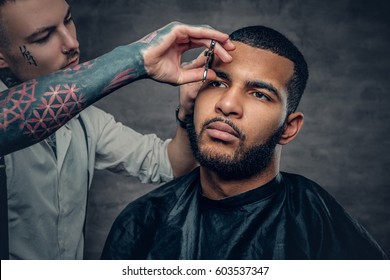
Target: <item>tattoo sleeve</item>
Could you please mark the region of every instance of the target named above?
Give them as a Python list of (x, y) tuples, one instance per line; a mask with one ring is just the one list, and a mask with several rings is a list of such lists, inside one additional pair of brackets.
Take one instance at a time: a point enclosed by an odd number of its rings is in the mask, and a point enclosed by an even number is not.
[(28, 81), (0, 93), (0, 156), (4, 155), (31, 145), (44, 139), (55, 131), (84, 109), (98, 100), (117, 89), (133, 81), (147, 77), (140, 51), (140, 43), (135, 43), (130, 45), (118, 47), (112, 51), (98, 58), (79, 65)]

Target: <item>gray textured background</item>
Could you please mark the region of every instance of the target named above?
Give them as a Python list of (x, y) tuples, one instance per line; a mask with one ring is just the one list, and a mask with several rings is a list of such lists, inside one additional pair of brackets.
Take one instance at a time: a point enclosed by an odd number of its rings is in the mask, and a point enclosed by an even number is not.
[[(227, 33), (244, 26), (260, 24), (272, 27), (282, 32), (298, 45), (308, 61), (311, 75), (300, 108), (305, 114), (305, 126), (298, 138), (284, 149), (282, 170), (299, 173), (316, 181), (326, 189), (356, 218), (369, 230), (386, 252), (390, 256), (390, 187), (388, 176), (390, 169), (390, 112), (388, 108), (390, 104), (390, 71), (389, 6), (388, 1), (309, 1), (261, 0), (253, 1), (213, 0), (207, 1), (179, 0), (173, 1), (105, 0), (71, 1), (84, 59), (91, 59), (106, 52), (119, 45), (135, 41), (152, 31), (174, 20), (192, 24), (208, 24)], [(176, 88), (146, 80), (136, 82), (100, 101), (97, 105), (114, 115), (116, 119), (143, 133), (155, 133), (162, 138), (172, 137), (175, 130), (174, 111), (178, 101)], [(87, 258), (98, 259), (108, 231), (115, 217), (128, 202), (156, 187), (138, 183), (134, 178), (125, 178), (105, 172), (97, 172), (93, 184), (88, 213), (86, 247)]]

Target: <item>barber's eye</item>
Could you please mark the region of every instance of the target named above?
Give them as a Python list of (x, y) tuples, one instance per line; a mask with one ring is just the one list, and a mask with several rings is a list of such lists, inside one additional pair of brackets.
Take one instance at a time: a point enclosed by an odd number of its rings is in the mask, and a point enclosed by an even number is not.
[(47, 42), (49, 40), (50, 36), (50, 34), (47, 35), (34, 41), (33, 43), (39, 44), (43, 44)]
[(72, 22), (73, 22), (73, 18), (71, 14), (64, 20), (64, 24), (68, 24)]
[(210, 82), (209, 82), (208, 86), (212, 87), (225, 88), (226, 88), (226, 85), (223, 83), (219, 81), (212, 81)]

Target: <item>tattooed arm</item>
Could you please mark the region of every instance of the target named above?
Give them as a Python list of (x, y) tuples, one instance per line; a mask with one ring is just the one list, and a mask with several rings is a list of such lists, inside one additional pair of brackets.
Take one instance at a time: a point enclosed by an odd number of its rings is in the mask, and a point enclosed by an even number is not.
[[(203, 72), (202, 66), (195, 69), (185, 69), (181, 67), (180, 62), (182, 54), (189, 49), (210, 45), (210, 39), (215, 39), (221, 43), (215, 48), (215, 52), (224, 62), (229, 62), (231, 57), (226, 50), (231, 50), (235, 48), (228, 39), (228, 35), (222, 33), (205, 26), (191, 26), (178, 23), (171, 23), (132, 44), (119, 47), (108, 53), (94, 60), (23, 83), (0, 93), (0, 155), (4, 155), (31, 145), (42, 140), (54, 132), (82, 110), (120, 87), (139, 79), (150, 78), (162, 82), (173, 84), (179, 84), (201, 80)], [(208, 77), (215, 77), (214, 71), (208, 71)]]

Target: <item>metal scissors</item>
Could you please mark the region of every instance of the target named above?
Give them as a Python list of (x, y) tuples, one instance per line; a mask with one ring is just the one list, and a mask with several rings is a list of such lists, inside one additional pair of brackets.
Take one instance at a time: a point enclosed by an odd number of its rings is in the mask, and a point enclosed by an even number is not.
[(202, 80), (203, 83), (206, 79), (208, 70), (211, 66), (214, 56), (214, 50), (216, 43), (217, 42), (213, 39), (212, 38), (209, 49), (205, 51), (204, 55), (206, 56), (206, 60), (205, 64), (204, 69)]

